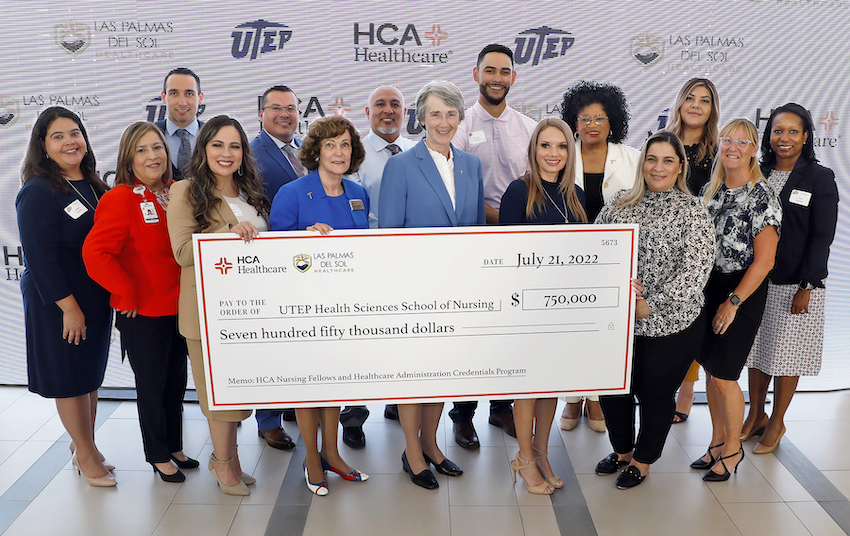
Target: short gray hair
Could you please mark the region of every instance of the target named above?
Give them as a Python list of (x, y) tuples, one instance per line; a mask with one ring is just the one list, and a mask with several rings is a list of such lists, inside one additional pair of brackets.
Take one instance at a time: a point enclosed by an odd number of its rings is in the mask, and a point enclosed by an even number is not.
[(425, 113), (425, 102), (428, 96), (432, 94), (442, 99), (445, 104), (458, 110), (460, 120), (464, 120), (464, 99), (461, 91), (457, 86), (450, 82), (445, 80), (436, 80), (428, 83), (420, 89), (416, 96), (415, 102), (416, 108), (416, 117), (418, 122), (424, 125)]

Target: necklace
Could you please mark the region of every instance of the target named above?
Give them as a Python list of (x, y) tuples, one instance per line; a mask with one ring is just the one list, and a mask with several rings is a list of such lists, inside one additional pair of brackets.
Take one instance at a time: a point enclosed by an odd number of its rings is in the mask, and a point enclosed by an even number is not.
[(95, 205), (92, 205), (82, 194), (71, 181), (66, 178), (66, 181), (82, 200), (84, 202), (94, 211), (96, 210), (96, 206), (99, 201), (97, 194), (91, 184), (88, 184), (95, 198)]
[(541, 189), (542, 187), (543, 192), (547, 198), (561, 215), (564, 219), (565, 223), (569, 223), (569, 221), (566, 213), (567, 209), (566, 205), (566, 201), (564, 201), (564, 210), (562, 211), (561, 209), (547, 191), (544, 185), (541, 184)]

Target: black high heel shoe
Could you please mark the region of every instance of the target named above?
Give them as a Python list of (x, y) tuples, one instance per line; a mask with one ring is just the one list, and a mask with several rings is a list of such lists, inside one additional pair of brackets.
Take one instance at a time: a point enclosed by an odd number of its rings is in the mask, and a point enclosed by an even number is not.
[(701, 470), (705, 470), (709, 469), (716, 463), (717, 459), (713, 455), (711, 451), (716, 448), (722, 447), (725, 443), (720, 444), (711, 446), (708, 448), (707, 453), (709, 456), (710, 460), (706, 461), (701, 458), (699, 458), (690, 464), (690, 468), (695, 469)]
[(171, 474), (166, 474), (159, 470), (154, 463), (151, 463), (154, 473), (158, 474), (164, 482), (175, 483), (180, 483), (184, 482), (186, 478), (184, 474), (178, 469), (175, 473)]
[(449, 476), (459, 476), (463, 474), (463, 470), (453, 462), (446, 457), (439, 465), (427, 456), (429, 455), (423, 453), (426, 464), (432, 464), (439, 473)]
[(200, 465), (199, 461), (191, 458), (187, 456), (187, 459), (184, 461), (179, 460), (174, 456), (170, 454), (170, 458), (178, 468), (183, 469), (191, 469), (198, 468)]
[(717, 460), (723, 467), (725, 473), (721, 474), (709, 470), (702, 479), (707, 482), (715, 482), (726, 481), (730, 478), (732, 473), (728, 469), (724, 461), (725, 460), (741, 454), (741, 459), (736, 463), (732, 472), (737, 473), (737, 469), (739, 465), (743, 460), (745, 455), (742, 446), (738, 452), (725, 457), (721, 457)]
[(435, 489), (439, 487), (439, 484), (433, 474), (428, 468), (417, 474), (414, 474), (410, 468), (405, 450), (401, 457), (404, 471), (409, 474), (412, 482), (417, 485), (426, 489)]

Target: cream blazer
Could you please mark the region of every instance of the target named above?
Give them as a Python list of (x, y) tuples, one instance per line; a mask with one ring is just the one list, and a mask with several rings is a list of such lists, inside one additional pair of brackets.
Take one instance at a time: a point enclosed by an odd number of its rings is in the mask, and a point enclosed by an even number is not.
[[(604, 168), (602, 193), (604, 202), (607, 203), (616, 192), (622, 189), (631, 189), (635, 180), (640, 152), (632, 147), (621, 144), (608, 143), (607, 159)], [(581, 156), (581, 139), (576, 139), (576, 175), (575, 180), (576, 184), (584, 189), (583, 164)]]

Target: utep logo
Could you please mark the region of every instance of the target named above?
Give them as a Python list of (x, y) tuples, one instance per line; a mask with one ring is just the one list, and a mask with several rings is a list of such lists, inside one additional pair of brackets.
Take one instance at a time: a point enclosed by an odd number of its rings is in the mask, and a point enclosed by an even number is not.
[(61, 23), (54, 25), (54, 40), (62, 49), (74, 55), (79, 55), (91, 44), (91, 27), (84, 23), (75, 21), (70, 21), (66, 23)]
[[(167, 114), (167, 107), (162, 101), (161, 97), (158, 96), (149, 100), (149, 104), (144, 107), (147, 114), (146, 121), (153, 122), (164, 120)], [(197, 117), (200, 117), (204, 112), (206, 104), (201, 104), (198, 106)]]
[(225, 257), (221, 257), (219, 262), (213, 266), (220, 271), (222, 275), (226, 275), (227, 273), (233, 266)]
[(541, 61), (562, 56), (573, 46), (575, 39), (570, 32), (544, 26), (525, 30), (519, 33), (519, 37), (515, 38), (516, 48), (514, 54), (515, 62), (519, 64), (525, 64), (531, 61), (532, 66), (538, 65)]
[(288, 28), (287, 25), (271, 22), (261, 19), (251, 22), (247, 22), (236, 26), (237, 29), (246, 29), (232, 32), (233, 41), (231, 54), (235, 58), (240, 59), (246, 57), (250, 53), (249, 61), (257, 59), (258, 55), (277, 50), (283, 50), (284, 46), (292, 37), (292, 30), (281, 30), (277, 28)]
[(818, 122), (823, 126), (825, 131), (830, 131), (832, 127), (837, 125), (839, 123), (839, 119), (834, 116), (832, 110), (827, 111), (824, 117), (819, 118)]
[(630, 54), (633, 59), (646, 68), (657, 63), (662, 59), (665, 51), (665, 42), (664, 38), (647, 33), (642, 33), (632, 37), (630, 45)]
[(303, 253), (294, 256), (293, 261), (294, 266), (299, 272), (303, 273), (309, 270), (312, 265), (312, 259), (310, 255), (304, 254)]
[(0, 128), (9, 128), (15, 123), (20, 116), (20, 102), (16, 99), (0, 95)]

